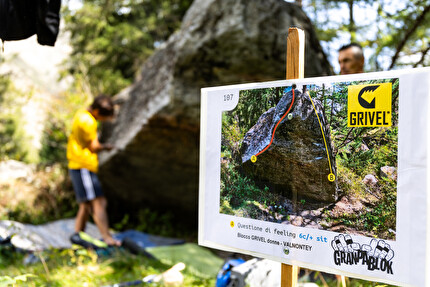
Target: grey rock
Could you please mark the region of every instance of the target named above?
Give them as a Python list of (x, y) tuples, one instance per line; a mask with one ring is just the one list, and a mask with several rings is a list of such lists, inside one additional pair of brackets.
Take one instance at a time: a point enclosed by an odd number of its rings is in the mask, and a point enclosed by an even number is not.
[(373, 175), (371, 174), (367, 174), (369, 175), (366, 175), (362, 181), (365, 185), (370, 187), (374, 187), (376, 186), (378, 182), (377, 178)]
[(288, 27), (300, 25), (306, 32), (306, 76), (329, 75), (332, 71), (318, 41), (310, 21), (298, 6), (281, 0), (195, 0), (185, 16), (180, 30), (171, 36), (163, 46), (147, 60), (134, 84), (116, 96), (121, 107), (115, 123), (109, 127), (110, 131), (105, 133), (104, 140), (115, 145), (117, 149), (101, 154), (99, 174), (106, 194), (110, 201), (111, 210), (125, 210), (129, 213), (140, 208), (149, 206), (163, 210), (167, 209), (197, 223), (197, 212), (199, 156), (200, 104), (200, 89), (204, 87), (228, 84), (283, 79), (285, 74), (286, 39)]
[(368, 151), (369, 149), (369, 148), (365, 143), (361, 143), (363, 144), (360, 146), (360, 151)]
[(312, 216), (320, 216), (322, 212), (323, 208), (320, 208), (316, 210), (312, 210), (311, 212)]
[(303, 223), (303, 218), (300, 216), (296, 216), (291, 222), (291, 224), (297, 226), (301, 226)]
[[(244, 172), (255, 180), (259, 185), (269, 187), (271, 191), (287, 196), (292, 196), (293, 200), (308, 199), (315, 202), (335, 202), (338, 197), (336, 187), (336, 182), (330, 182), (327, 176), (331, 173), (330, 165), (334, 174), (336, 174), (336, 164), (333, 156), (331, 140), (325, 118), (320, 103), (314, 98), (315, 110), (307, 93), (302, 93), (296, 89), (294, 102), (290, 112), (294, 117), (290, 120), (284, 119), (277, 127), (272, 144), (264, 151), (265, 147), (270, 143), (274, 128), (290, 106), (292, 101), (292, 91), (285, 94), (276, 106), (263, 113), (255, 125), (245, 134), (242, 144), (241, 150)], [(330, 157), (328, 159), (321, 128), (316, 113), (317, 112), (322, 125)], [(250, 160), (252, 156), (259, 154), (255, 163)]]
[(380, 171), (381, 177), (383, 177), (388, 178), (392, 180), (397, 180), (397, 171), (395, 167), (388, 166), (385, 166), (381, 167), (381, 173)]
[(311, 211), (307, 210), (303, 210), (305, 211), (302, 211), (300, 215), (303, 217), (309, 216), (309, 215)]

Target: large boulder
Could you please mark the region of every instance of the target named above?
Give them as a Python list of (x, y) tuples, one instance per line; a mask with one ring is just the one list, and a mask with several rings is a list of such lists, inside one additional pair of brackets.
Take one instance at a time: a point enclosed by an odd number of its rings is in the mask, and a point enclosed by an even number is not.
[[(320, 102), (315, 99), (311, 100), (308, 92), (302, 93), (296, 88), (294, 95), (294, 101), (292, 89), (284, 95), (276, 106), (263, 113), (255, 125), (245, 134), (241, 148), (242, 159), (244, 171), (250, 176), (254, 178), (259, 185), (267, 186), (273, 192), (288, 196), (295, 200), (309, 200), (313, 202), (333, 202), (337, 199), (335, 178), (336, 166), (332, 151), (332, 146), (329, 132)], [(333, 179), (329, 180), (329, 174), (333, 174)]]
[(171, 210), (196, 224), (198, 198), (200, 89), (204, 87), (255, 81), (277, 80), (285, 78), (286, 39), (288, 28), (292, 26), (301, 26), (306, 32), (306, 63), (305, 74), (309, 76), (328, 75), (333, 72), (320, 46), (310, 21), (298, 6), (281, 0), (195, 0), (184, 18), (181, 29), (170, 37), (168, 41), (145, 63), (136, 82), (117, 96), (121, 106), (119, 114), (106, 140), (117, 146), (115, 150), (100, 155), (100, 177), (112, 208), (116, 206), (126, 212), (132, 212), (138, 208), (150, 207)]

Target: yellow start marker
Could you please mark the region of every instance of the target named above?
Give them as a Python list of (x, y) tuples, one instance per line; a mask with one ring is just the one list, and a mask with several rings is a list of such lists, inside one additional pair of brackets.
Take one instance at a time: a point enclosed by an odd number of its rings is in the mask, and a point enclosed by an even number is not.
[(255, 163), (257, 160), (257, 156), (255, 155), (254, 154), (251, 158), (251, 162)]

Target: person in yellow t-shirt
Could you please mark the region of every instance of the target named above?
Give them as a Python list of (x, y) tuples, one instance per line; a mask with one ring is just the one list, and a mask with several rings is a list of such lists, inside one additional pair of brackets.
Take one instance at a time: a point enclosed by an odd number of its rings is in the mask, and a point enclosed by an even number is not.
[(113, 238), (109, 231), (108, 218), (106, 210), (107, 205), (107, 201), (103, 194), (100, 183), (97, 176), (98, 166), (98, 158), (97, 153), (104, 150), (110, 150), (114, 147), (109, 144), (103, 144), (99, 142), (97, 135), (97, 121), (108, 121), (113, 118), (114, 112), (114, 106), (111, 98), (105, 95), (100, 95), (94, 99), (93, 103), (86, 109), (79, 110), (75, 115), (73, 119), (71, 134), (68, 139), (67, 150), (68, 167), (79, 208), (76, 218), (75, 225), (75, 233), (71, 237), (72, 242), (79, 236), (79, 232), (84, 231), (90, 214), (91, 214), (106, 244), (118, 246), (122, 244)]

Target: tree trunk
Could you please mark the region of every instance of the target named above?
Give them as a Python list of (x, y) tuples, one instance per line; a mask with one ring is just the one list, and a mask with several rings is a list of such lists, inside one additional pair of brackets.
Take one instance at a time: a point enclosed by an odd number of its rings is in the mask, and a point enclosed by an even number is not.
[(351, 42), (355, 42), (356, 40), (356, 31), (357, 29), (354, 20), (354, 12), (353, 10), (354, 0), (349, 0), (348, 3), (349, 10), (349, 14), (350, 18), (348, 27), (350, 32), (351, 38)]

